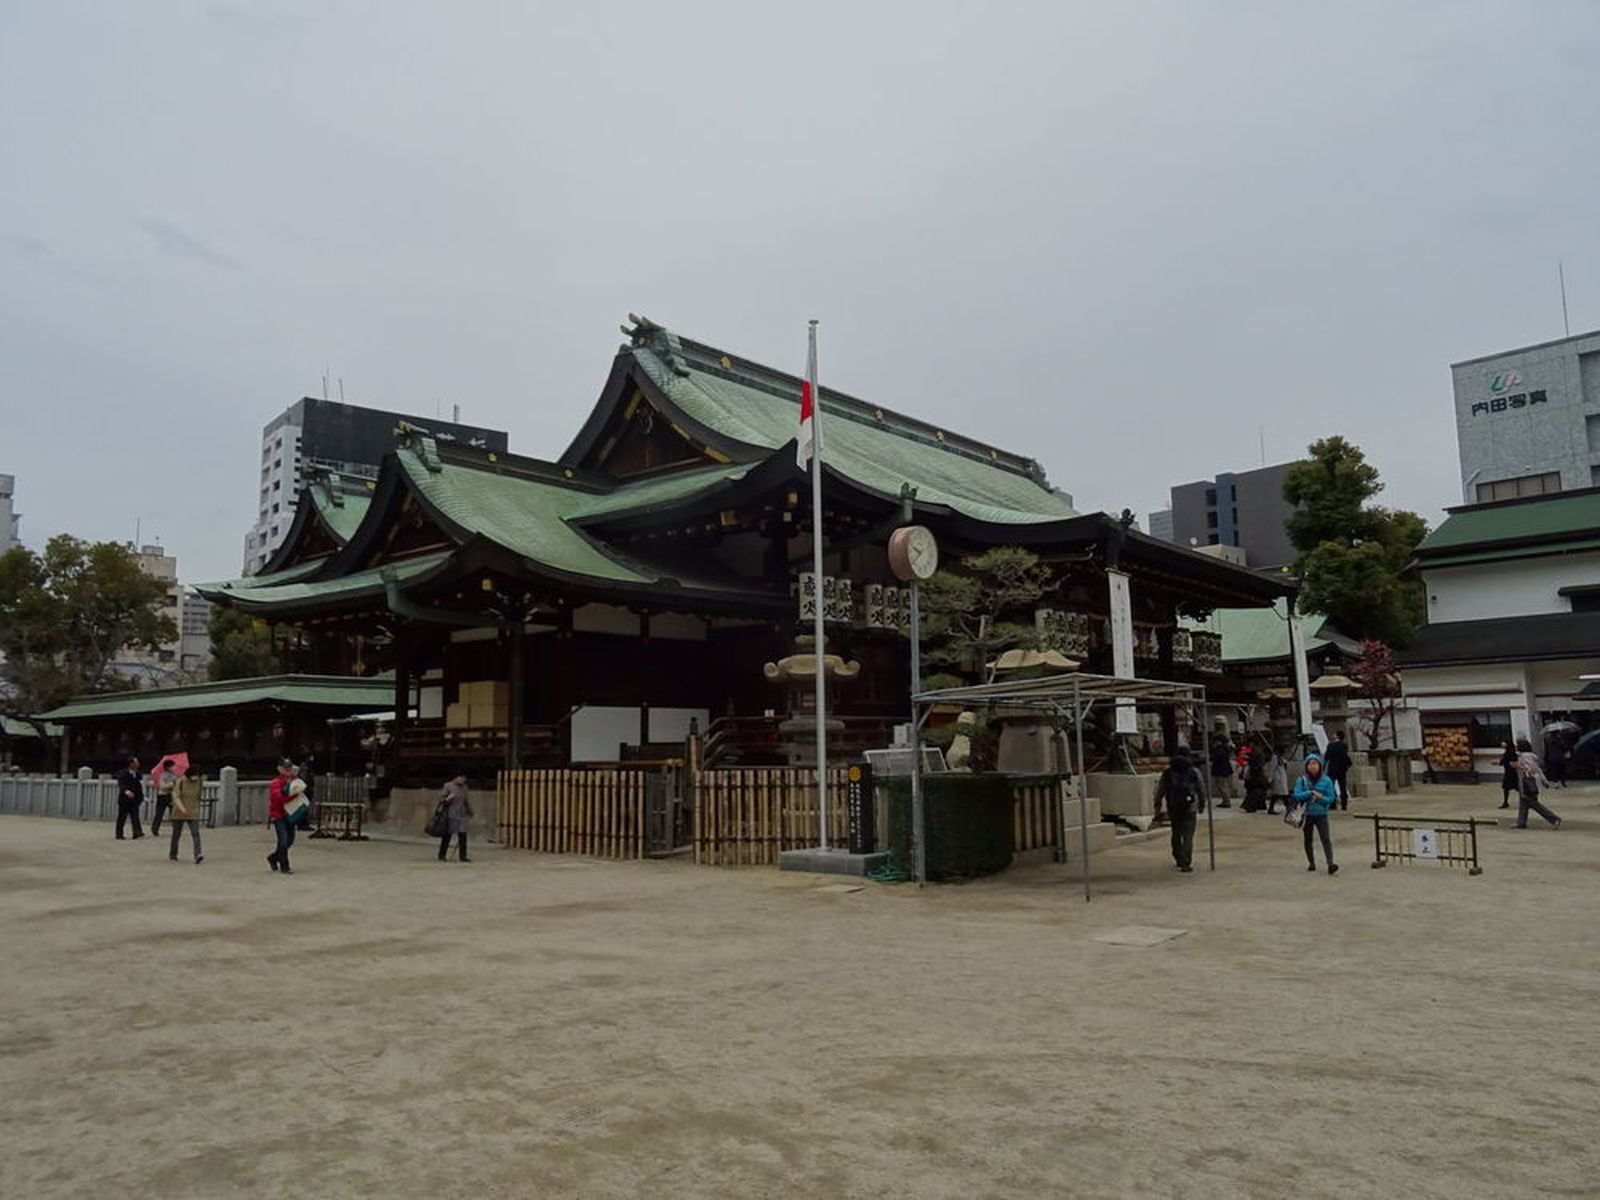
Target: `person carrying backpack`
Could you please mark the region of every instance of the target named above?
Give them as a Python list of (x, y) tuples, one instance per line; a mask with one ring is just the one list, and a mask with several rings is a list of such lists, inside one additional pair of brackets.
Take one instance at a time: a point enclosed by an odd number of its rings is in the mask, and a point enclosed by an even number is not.
[(1190, 760), (1187, 746), (1179, 745), (1173, 749), (1170, 765), (1161, 773), (1156, 790), (1156, 803), (1165, 801), (1171, 824), (1171, 848), (1176, 867), (1180, 872), (1192, 871), (1192, 852), (1198, 812), (1204, 801), (1203, 783), (1199, 771)]

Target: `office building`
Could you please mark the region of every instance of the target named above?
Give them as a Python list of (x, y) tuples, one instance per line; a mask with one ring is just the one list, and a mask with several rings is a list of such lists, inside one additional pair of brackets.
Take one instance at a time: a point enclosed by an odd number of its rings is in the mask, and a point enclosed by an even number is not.
[(1283, 497), (1283, 480), (1291, 462), (1245, 471), (1219, 474), (1216, 478), (1175, 486), (1170, 491), (1171, 509), (1149, 514), (1151, 533), (1178, 545), (1202, 550), (1209, 546), (1234, 547), (1242, 551), (1245, 563), (1256, 570), (1278, 567), (1291, 563), (1296, 556), (1283, 524), (1294, 509)]
[(1473, 504), (1600, 486), (1600, 330), (1455, 363), (1452, 372), (1463, 503)]
[(422, 427), (438, 441), (500, 453), (507, 451), (506, 432), (313, 398), (301, 398), (264, 426), (258, 481), (258, 519), (245, 539), (244, 572), (257, 572), (288, 533), (294, 518), (296, 502), (309, 470), (319, 467), (346, 477), (375, 478), (384, 455), (393, 447), (395, 430), (403, 424)]
[(15, 513), (14, 504), (15, 477), (8, 474), (0, 474), (0, 553), (21, 546), (19, 532), (20, 514)]

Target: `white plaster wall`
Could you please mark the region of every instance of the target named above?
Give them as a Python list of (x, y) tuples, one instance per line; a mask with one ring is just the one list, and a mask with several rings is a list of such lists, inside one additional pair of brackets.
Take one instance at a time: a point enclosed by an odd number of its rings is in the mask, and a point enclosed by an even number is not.
[(1428, 624), (1572, 611), (1569, 599), (1558, 594), (1561, 587), (1600, 585), (1600, 552), (1585, 552), (1566, 555), (1438, 568), (1421, 572), (1427, 596)]

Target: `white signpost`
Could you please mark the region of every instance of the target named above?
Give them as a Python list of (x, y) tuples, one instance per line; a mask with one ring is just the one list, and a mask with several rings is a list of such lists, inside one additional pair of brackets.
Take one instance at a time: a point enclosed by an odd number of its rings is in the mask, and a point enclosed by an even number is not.
[(1413, 828), (1412, 835), (1413, 854), (1418, 859), (1436, 860), (1438, 856), (1437, 835), (1437, 830), (1430, 828)]

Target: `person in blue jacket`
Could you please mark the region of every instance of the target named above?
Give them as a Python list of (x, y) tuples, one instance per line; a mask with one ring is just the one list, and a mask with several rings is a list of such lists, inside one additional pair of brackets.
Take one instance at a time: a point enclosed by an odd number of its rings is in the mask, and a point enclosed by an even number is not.
[(1333, 860), (1328, 813), (1338, 802), (1338, 794), (1333, 782), (1324, 773), (1323, 760), (1318, 754), (1311, 754), (1305, 758), (1305, 772), (1296, 782), (1293, 795), (1294, 803), (1306, 806), (1303, 825), (1304, 847), (1309, 870), (1316, 871), (1313, 841), (1313, 831), (1319, 832), (1329, 875), (1337, 874), (1339, 867)]

